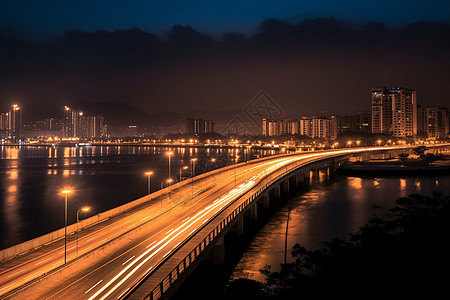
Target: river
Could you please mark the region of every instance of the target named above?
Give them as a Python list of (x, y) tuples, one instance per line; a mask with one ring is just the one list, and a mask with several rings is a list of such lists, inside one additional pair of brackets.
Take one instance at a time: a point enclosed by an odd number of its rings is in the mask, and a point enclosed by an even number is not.
[[(91, 208), (88, 213), (81, 212), (78, 217), (82, 219), (121, 205), (146, 195), (150, 184), (152, 192), (160, 188), (162, 184), (170, 177), (176, 182), (180, 179), (180, 171), (183, 179), (213, 169), (234, 163), (237, 155), (237, 162), (273, 154), (273, 150), (257, 150), (245, 148), (229, 149), (217, 147), (205, 147), (199, 148), (187, 147), (99, 146), (74, 147), (0, 146), (0, 250), (64, 227), (64, 196), (60, 193), (63, 188), (70, 187), (73, 191), (68, 198), (68, 225), (76, 222), (77, 211), (86, 205)], [(154, 172), (149, 179), (144, 173), (149, 170)], [(172, 152), (169, 162), (168, 152)], [(193, 158), (197, 159), (194, 163)]]
[[(382, 216), (394, 206), (397, 199), (415, 193), (431, 196), (433, 191), (441, 191), (446, 195), (450, 195), (450, 175), (444, 175), (384, 176), (380, 177), (358, 176), (348, 176), (334, 173), (329, 179), (322, 172), (310, 178), (310, 185), (308, 190), (294, 197), (273, 217), (267, 222), (253, 239), (232, 273), (231, 279), (246, 278), (263, 282), (266, 278), (258, 272), (267, 265), (271, 266), (272, 270), (279, 270), (280, 264), (284, 262), (285, 250), (286, 225), (288, 224), (287, 245), (287, 262), (293, 261), (289, 252), (295, 244), (299, 244), (310, 250), (321, 249), (324, 241), (330, 241), (334, 238), (347, 239), (350, 233), (354, 233), (373, 216)], [(286, 222), (289, 214), (289, 223)]]

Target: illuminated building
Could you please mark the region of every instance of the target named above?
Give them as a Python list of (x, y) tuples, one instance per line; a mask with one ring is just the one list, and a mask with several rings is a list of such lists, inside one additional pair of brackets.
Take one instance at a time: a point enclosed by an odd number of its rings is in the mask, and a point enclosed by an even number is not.
[(63, 137), (68, 138), (73, 138), (71, 137), (86, 139), (98, 138), (106, 135), (106, 125), (104, 124), (104, 120), (102, 116), (87, 116), (80, 110), (73, 110), (69, 107), (65, 105), (63, 121), (62, 125)]
[(72, 115), (72, 111), (70, 107), (66, 106), (65, 105), (64, 110), (62, 125), (62, 129), (63, 137), (66, 138), (73, 137), (73, 132)]
[(449, 133), (449, 116), (447, 108), (443, 107), (436, 107), (428, 106), (426, 107), (418, 107), (418, 133), (424, 135), (429, 138), (447, 138)]
[(417, 102), (416, 91), (400, 87), (393, 87), (390, 89), (384, 87), (382, 88), (372, 88), (372, 133), (377, 133), (392, 134), (397, 137), (413, 136), (417, 134)]
[(392, 121), (392, 99), (388, 88), (373, 88), (372, 91), (372, 133), (390, 133)]
[(16, 104), (15, 103), (9, 113), (9, 133), (10, 137), (14, 140), (22, 137), (23, 135), (23, 128), (22, 109)]
[(186, 133), (193, 134), (211, 133), (215, 132), (214, 124), (214, 120), (210, 120), (196, 119), (190, 118), (188, 119), (187, 120), (186, 129)]

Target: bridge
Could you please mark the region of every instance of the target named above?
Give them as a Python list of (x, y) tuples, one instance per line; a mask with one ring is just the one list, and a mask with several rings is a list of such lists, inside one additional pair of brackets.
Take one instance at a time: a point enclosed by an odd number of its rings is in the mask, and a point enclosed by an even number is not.
[[(219, 264), (224, 258), (224, 235), (232, 231), (242, 234), (245, 230), (244, 215), (256, 219), (259, 207), (267, 207), (280, 196), (282, 190), (287, 191), (310, 176), (310, 172), (323, 168), (330, 173), (347, 160), (365, 160), (379, 156), (395, 156), (413, 149), (409, 147), (373, 147), (300, 152), (270, 156), (214, 170), (183, 181), (122, 206), (81, 221), (77, 231), (75, 224), (68, 227), (67, 253), (65, 247), (63, 229), (31, 241), (0, 251), (0, 297), (11, 299), (118, 299), (155, 299), (168, 298), (204, 259), (212, 259)], [(440, 149), (450, 144), (441, 144), (433, 147)], [(67, 264), (63, 259), (67, 254)]]

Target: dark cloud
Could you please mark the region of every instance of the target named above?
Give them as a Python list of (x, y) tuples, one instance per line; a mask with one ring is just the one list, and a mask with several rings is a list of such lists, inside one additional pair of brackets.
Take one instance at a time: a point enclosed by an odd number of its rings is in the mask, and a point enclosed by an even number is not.
[(393, 29), (383, 23), (372, 21), (356, 25), (332, 17), (307, 19), (295, 24), (274, 18), (262, 22), (255, 34), (247, 35), (237, 32), (224, 33), (221, 38), (215, 38), (190, 26), (175, 25), (164, 34), (154, 34), (135, 28), (124, 30), (87, 32), (70, 31), (55, 39), (43, 42), (30, 42), (0, 32), (0, 65), (0, 103), (7, 105), (15, 99), (31, 102), (66, 103), (70, 101), (96, 102), (107, 101), (126, 102), (150, 112), (161, 110), (185, 110), (202, 108), (219, 109), (241, 109), (259, 90), (267, 90), (286, 110), (308, 112), (327, 110), (362, 110), (368, 108), (368, 91), (374, 85), (403, 85), (418, 90), (420, 99), (432, 105), (446, 103), (448, 99), (445, 87), (449, 74), (450, 27), (449, 23), (419, 22)]

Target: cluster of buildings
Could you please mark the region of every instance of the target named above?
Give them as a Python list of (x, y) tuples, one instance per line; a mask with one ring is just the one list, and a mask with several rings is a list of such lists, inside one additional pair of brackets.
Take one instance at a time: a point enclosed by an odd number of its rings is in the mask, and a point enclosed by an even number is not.
[(274, 136), (286, 134), (298, 134), (314, 138), (336, 139), (342, 134), (346, 132), (352, 132), (382, 134), (387, 134), (396, 137), (415, 137), (417, 136), (429, 138), (447, 138), (449, 134), (449, 114), (447, 108), (430, 106), (422, 107), (417, 104), (417, 98), (416, 91), (401, 87), (381, 87), (372, 89), (372, 99), (371, 112), (367, 112), (351, 116), (340, 116), (334, 115), (329, 117), (321, 116), (309, 116), (291, 120), (278, 120), (262, 119), (262, 132), (263, 136)]
[(90, 139), (99, 138), (103, 137), (107, 135), (107, 127), (102, 116), (87, 116), (80, 110), (75, 110), (65, 105), (62, 123), (62, 138), (71, 138)]
[(314, 138), (336, 139), (341, 134), (348, 132), (362, 132), (366, 133), (370, 132), (371, 121), (369, 112), (350, 116), (337, 116), (335, 115), (330, 117), (320, 116), (308, 116), (297, 119), (291, 120), (290, 119), (278, 120), (263, 119), (262, 123), (263, 127), (262, 130), (263, 136), (274, 136), (288, 134), (298, 134)]
[(14, 104), (9, 111), (0, 114), (0, 136), (4, 139), (14, 142), (18, 142), (27, 138), (44, 137), (55, 137), (65, 139), (83, 139), (88, 140), (107, 136), (107, 127), (102, 116), (87, 116), (80, 110), (74, 110), (65, 105), (62, 119), (54, 118), (50, 118), (43, 120), (29, 122), (24, 124), (22, 115), (24, 110), (18, 105)]
[(209, 120), (197, 119), (190, 118), (188, 119), (187, 120), (186, 129), (186, 133), (191, 134), (197, 134), (214, 133), (214, 122), (213, 120)]
[(16, 141), (20, 139), (23, 135), (23, 125), (22, 110), (20, 106), (14, 103), (9, 111), (0, 114), (0, 131), (4, 132), (4, 136), (12, 141)]

